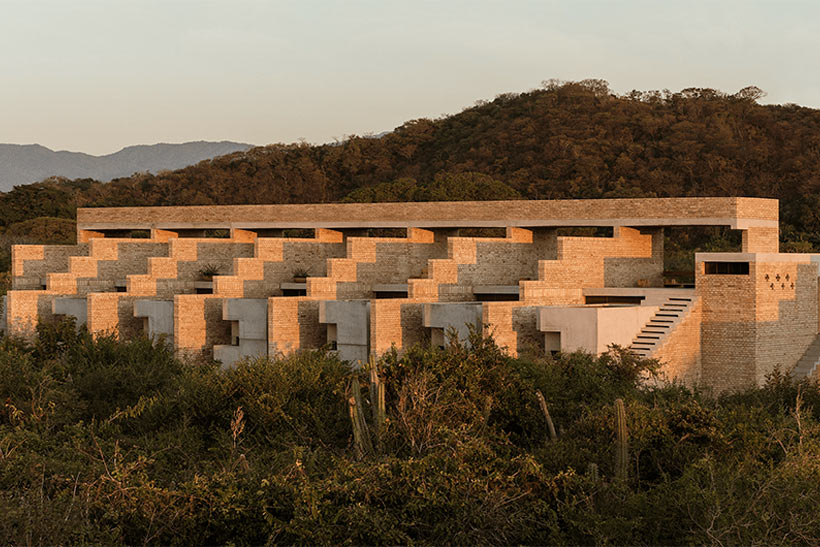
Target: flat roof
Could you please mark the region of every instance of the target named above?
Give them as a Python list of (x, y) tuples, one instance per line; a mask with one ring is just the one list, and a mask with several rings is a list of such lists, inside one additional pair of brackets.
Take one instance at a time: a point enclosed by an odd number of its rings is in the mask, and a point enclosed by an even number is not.
[(331, 229), (408, 227), (431, 228), (488, 227), (631, 226), (726, 226), (736, 229), (778, 226), (778, 201), (774, 199), (735, 197), (709, 197), (705, 198), (645, 198), (623, 199), (478, 201), (456, 202), (352, 203), (144, 207), (79, 208), (77, 212), (78, 230), (165, 229), (210, 229), (221, 228), (256, 229), (327, 228)]

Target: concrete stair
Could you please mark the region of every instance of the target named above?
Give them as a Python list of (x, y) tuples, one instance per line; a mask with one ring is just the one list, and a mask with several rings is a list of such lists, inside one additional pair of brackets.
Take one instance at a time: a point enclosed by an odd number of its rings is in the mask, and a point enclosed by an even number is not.
[(820, 362), (820, 335), (818, 335), (809, 346), (801, 358), (797, 363), (792, 372), (792, 377), (798, 381), (812, 376), (815, 372), (817, 367)]
[(681, 321), (687, 316), (696, 300), (696, 296), (675, 296), (667, 298), (656, 314), (651, 318), (632, 342), (630, 349), (640, 357), (650, 358)]

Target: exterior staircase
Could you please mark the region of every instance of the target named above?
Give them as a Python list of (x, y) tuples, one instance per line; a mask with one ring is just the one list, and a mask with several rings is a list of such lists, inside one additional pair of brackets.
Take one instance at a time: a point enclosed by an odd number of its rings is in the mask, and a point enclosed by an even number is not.
[(695, 302), (697, 297), (693, 296), (674, 296), (667, 299), (657, 312), (642, 329), (630, 346), (631, 350), (639, 356), (646, 358), (652, 357), (655, 351), (660, 348), (665, 339), (688, 314)]
[(815, 372), (820, 361), (820, 335), (818, 335), (810, 345), (796, 365), (792, 372), (792, 377), (798, 381), (812, 376)]

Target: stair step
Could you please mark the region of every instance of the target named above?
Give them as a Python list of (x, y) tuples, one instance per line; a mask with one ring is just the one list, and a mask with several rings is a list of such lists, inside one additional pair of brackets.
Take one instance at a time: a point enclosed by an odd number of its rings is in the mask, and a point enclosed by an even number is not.
[(641, 357), (648, 357), (661, 346), (666, 336), (671, 333), (676, 323), (680, 321), (683, 316), (688, 313), (693, 303), (693, 297), (671, 297), (658, 307), (657, 311), (647, 322), (628, 348)]
[(792, 372), (794, 378), (798, 380), (810, 377), (820, 364), (820, 335), (817, 335), (798, 361)]

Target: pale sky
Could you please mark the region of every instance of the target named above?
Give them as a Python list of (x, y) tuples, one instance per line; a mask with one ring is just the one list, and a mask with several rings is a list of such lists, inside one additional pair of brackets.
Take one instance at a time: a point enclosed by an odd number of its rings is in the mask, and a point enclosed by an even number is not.
[(614, 91), (711, 87), (732, 93), (748, 85), (756, 85), (769, 93), (763, 102), (800, 104), (820, 108), (820, 2), (816, 1), (511, 1), (393, 1), (129, 0), (0, 0), (0, 143), (41, 143), (53, 149), (105, 154), (129, 145), (196, 140), (231, 140), (259, 144), (304, 140), (318, 144), (353, 134), (377, 133), (392, 129), (409, 119), (456, 113), (480, 99), (537, 88), (543, 79), (607, 79)]

